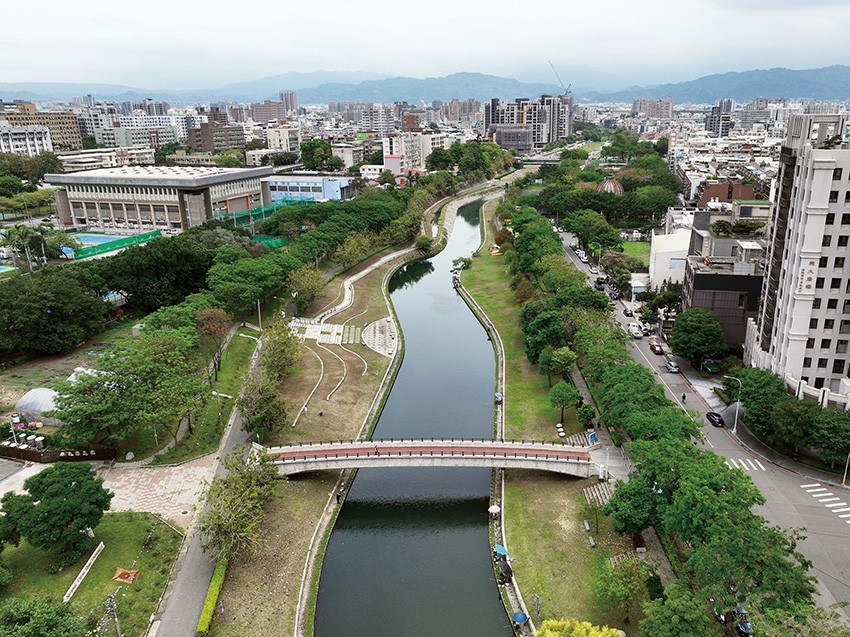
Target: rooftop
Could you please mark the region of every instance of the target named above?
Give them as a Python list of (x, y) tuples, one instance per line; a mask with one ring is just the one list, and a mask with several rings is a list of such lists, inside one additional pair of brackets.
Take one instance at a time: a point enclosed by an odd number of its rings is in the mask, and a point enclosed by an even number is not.
[(229, 168), (205, 166), (123, 166), (60, 174), (46, 174), (44, 180), (53, 185), (86, 184), (175, 186), (180, 187), (196, 187), (251, 178), (269, 176), (273, 171), (273, 167), (267, 166), (252, 168)]

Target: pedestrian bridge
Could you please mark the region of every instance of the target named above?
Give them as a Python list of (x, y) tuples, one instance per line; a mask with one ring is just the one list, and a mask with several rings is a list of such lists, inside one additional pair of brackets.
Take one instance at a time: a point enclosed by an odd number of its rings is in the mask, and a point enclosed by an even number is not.
[(269, 455), (281, 474), (288, 475), (311, 471), (362, 468), (395, 467), (470, 467), (544, 470), (579, 477), (588, 477), (598, 474), (600, 466), (592, 461), (587, 448), (531, 441), (505, 441), (462, 439), (390, 439), (392, 440), (326, 442), (266, 448), (265, 452)]

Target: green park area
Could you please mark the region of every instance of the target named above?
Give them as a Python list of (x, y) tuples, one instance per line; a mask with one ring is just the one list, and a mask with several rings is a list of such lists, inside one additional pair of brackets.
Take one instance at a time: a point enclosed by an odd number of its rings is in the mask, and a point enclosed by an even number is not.
[[(181, 535), (157, 517), (147, 514), (126, 512), (106, 514), (94, 531), (93, 545), (104, 542), (103, 549), (69, 602), (72, 611), (84, 621), (84, 625), (94, 627), (103, 619), (108, 595), (115, 594), (116, 611), (124, 637), (141, 637), (146, 634), (150, 616), (155, 612), (160, 598), (163, 593), (182, 540)], [(24, 540), (18, 547), (6, 546), (1, 558), (12, 575), (12, 582), (4, 589), (1, 598), (13, 597), (61, 603), (64, 595), (84, 566), (92, 551), (85, 554), (74, 564), (57, 572), (54, 566), (56, 556), (32, 546)], [(131, 583), (120, 583), (112, 580), (118, 568), (139, 571)], [(102, 634), (111, 636), (117, 634), (112, 630)]]
[[(571, 479), (541, 472), (522, 471), (507, 473), (505, 492), (505, 526), (511, 553), (515, 559), (517, 576), (527, 602), (535, 591), (541, 601), (542, 618), (578, 618), (599, 625), (621, 625), (621, 618), (609, 607), (599, 603), (591, 587), (607, 558), (626, 549), (624, 539), (612, 531), (610, 519), (589, 507), (581, 491), (594, 481)], [(509, 286), (511, 279), (503, 256), (492, 256), (482, 249), (469, 268), (463, 271), (464, 284), (498, 330), (504, 347), (506, 364), (505, 437), (511, 439), (532, 439), (554, 442), (559, 440), (554, 426), (561, 414), (549, 401), (550, 385), (548, 379), (527, 359), (524, 334), (519, 322), (520, 306)], [(493, 220), (497, 202), (490, 202), (482, 208), (486, 230), (485, 247), (493, 243), (495, 235)], [(597, 549), (589, 548), (583, 525), (585, 518), (598, 523), (598, 531), (594, 527)], [(564, 427), (568, 434), (581, 431), (574, 408), (565, 412)]]
[(646, 266), (648, 267), (651, 247), (651, 242), (647, 241), (625, 241), (623, 244), (623, 252), (631, 257), (638, 259)]

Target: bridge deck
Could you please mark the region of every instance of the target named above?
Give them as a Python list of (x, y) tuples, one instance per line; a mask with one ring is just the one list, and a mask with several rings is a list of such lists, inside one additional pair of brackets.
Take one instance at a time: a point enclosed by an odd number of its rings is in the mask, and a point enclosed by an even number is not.
[(379, 440), (318, 443), (269, 448), (265, 451), (285, 474), (318, 469), (388, 466), (476, 466), (536, 468), (576, 475), (591, 475), (593, 462), (587, 448), (551, 443), (516, 441), (471, 440)]

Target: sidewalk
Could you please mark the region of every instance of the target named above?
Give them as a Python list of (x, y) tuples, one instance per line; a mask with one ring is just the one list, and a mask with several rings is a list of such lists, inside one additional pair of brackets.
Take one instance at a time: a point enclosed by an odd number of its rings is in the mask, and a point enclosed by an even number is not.
[[(793, 460), (789, 457), (773, 449), (756, 437), (741, 421), (740, 416), (734, 434), (731, 427), (727, 425), (729, 433), (745, 448), (753, 454), (785, 470), (810, 480), (839, 487), (841, 486), (841, 474), (823, 470)], [(682, 376), (685, 381), (700, 397), (710, 410), (721, 413), (728, 423), (734, 422), (734, 403), (727, 405), (718, 397), (712, 388), (720, 386), (719, 382), (703, 378), (693, 371), (683, 369)]]

